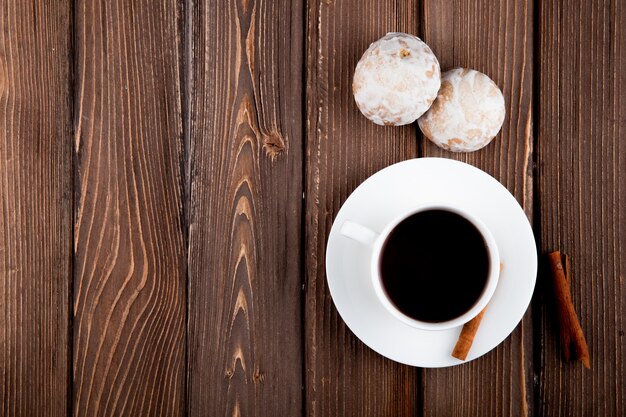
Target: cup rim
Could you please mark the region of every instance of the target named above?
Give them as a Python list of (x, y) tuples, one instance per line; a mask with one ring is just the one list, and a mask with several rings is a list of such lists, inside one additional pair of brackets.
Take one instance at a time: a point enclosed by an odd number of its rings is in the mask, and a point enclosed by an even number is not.
[[(378, 299), (391, 314), (402, 322), (412, 327), (424, 330), (445, 330), (458, 327), (468, 322), (480, 313), (486, 306), (494, 294), (500, 276), (500, 260), (499, 253), (495, 239), (484, 223), (465, 210), (447, 203), (431, 202), (413, 208), (398, 216), (385, 226), (373, 245), (371, 263), (371, 273), (374, 289)], [(422, 321), (410, 317), (399, 310), (389, 298), (383, 287), (379, 266), (383, 247), (392, 231), (405, 219), (420, 212), (438, 209), (445, 210), (461, 216), (472, 223), (478, 230), (482, 236), (486, 246), (489, 258), (489, 270), (487, 282), (480, 296), (469, 310), (461, 315), (449, 320), (434, 323)]]

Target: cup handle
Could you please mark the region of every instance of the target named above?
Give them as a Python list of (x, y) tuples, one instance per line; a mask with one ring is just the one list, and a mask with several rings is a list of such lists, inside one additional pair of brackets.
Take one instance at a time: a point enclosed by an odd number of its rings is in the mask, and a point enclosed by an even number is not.
[(346, 220), (341, 227), (340, 232), (342, 235), (354, 240), (364, 245), (369, 246), (373, 246), (374, 243), (379, 236), (379, 234), (364, 226), (355, 222), (348, 220)]

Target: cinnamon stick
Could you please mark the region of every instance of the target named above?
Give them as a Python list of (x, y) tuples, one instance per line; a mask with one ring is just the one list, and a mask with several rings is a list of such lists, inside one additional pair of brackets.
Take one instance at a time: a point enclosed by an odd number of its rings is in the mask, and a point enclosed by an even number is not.
[[(470, 350), (486, 309), (486, 306), (478, 315), (464, 325), (451, 355), (456, 358), (461, 360), (465, 360)], [(501, 273), (503, 269), (503, 265), (501, 262), (499, 269)]]
[[(559, 323), (561, 346), (565, 360), (570, 362), (570, 359), (581, 360), (584, 366), (589, 369), (590, 367), (590, 359), (588, 347), (581, 327), (572, 302), (570, 290), (570, 267), (569, 258), (564, 254), (556, 251), (549, 254), (548, 257), (552, 275), (556, 304), (557, 316)], [(574, 356), (572, 359), (572, 346)]]
[(484, 308), (480, 313), (471, 320), (464, 324), (456, 344), (453, 350), (452, 355), (454, 357), (461, 360), (465, 360), (473, 343), (474, 338), (481, 322), (486, 308)]

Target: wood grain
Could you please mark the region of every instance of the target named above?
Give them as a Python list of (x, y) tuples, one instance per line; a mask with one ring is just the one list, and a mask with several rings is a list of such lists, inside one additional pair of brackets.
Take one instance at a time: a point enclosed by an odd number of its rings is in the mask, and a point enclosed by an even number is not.
[[(547, 416), (626, 415), (625, 355), (626, 181), (626, 53), (626, 4), (619, 0), (512, 1), (426, 0), (239, 0), (77, 1), (8, 0), (0, 6), (0, 416), (217, 415), (298, 416), (528, 415)], [(562, 359), (546, 275), (540, 274), (535, 309), (500, 347), (477, 360), (454, 368), (422, 371), (387, 360), (369, 349), (350, 332), (336, 311), (327, 288), (324, 261), (329, 229), (342, 203), (365, 178), (390, 164), (418, 156), (441, 156), (466, 161), (492, 174), (513, 193), (535, 225), (542, 252), (559, 249), (572, 257), (572, 298), (591, 351), (591, 371)], [(449, 154), (421, 138), (415, 127), (379, 128), (361, 116), (352, 99), (351, 82), (355, 64), (370, 43), (390, 31), (406, 31), (422, 37), (436, 53), (444, 70), (463, 65), (485, 72), (503, 89), (508, 112), (501, 134), (484, 150), (470, 154)], [(536, 149), (533, 144), (532, 89), (538, 111)]]
[[(473, 68), (488, 74), (502, 90), (505, 98), (507, 115), (501, 132), (492, 143), (482, 150), (467, 154), (456, 154), (441, 150), (427, 140), (423, 140), (423, 156), (439, 156), (461, 160), (485, 170), (505, 185), (518, 200), (530, 218), (532, 218), (533, 198), (532, 158), (533, 152), (531, 109), (532, 105), (533, 29), (533, 3), (528, 1), (501, 0), (497, 1), (437, 0), (425, 0), (423, 37), (438, 57), (443, 71), (459, 66)], [(529, 312), (511, 336), (493, 351), (473, 362), (452, 368), (423, 371), (424, 416), (447, 415), (522, 416), (532, 413), (532, 326)]]
[(8, 1), (0, 6), (0, 416), (67, 416), (70, 381), (69, 344), (69, 292), (71, 280), (72, 192), (71, 90), (70, 85), (71, 1)]
[(580, 363), (566, 363), (562, 360), (557, 328), (549, 303), (543, 303), (540, 321), (540, 362), (538, 366), (538, 415), (553, 416), (626, 415), (626, 392), (625, 375), (626, 285), (623, 278), (626, 256), (626, 146), (623, 142), (626, 132), (626, 29), (626, 6), (622, 0), (592, 2), (582, 1), (540, 2), (539, 82), (539, 173), (541, 240), (543, 251), (558, 249), (570, 256), (572, 300), (590, 349), (591, 370), (585, 370)]
[(307, 24), (307, 103), (305, 263), (306, 295), (305, 316), (306, 416), (413, 416), (419, 410), (418, 387), (418, 370), (385, 359), (367, 347), (352, 334), (338, 315), (327, 288), (324, 263), (326, 243), (332, 222), (341, 205), (352, 191), (367, 177), (390, 164), (417, 156), (416, 127), (386, 128), (375, 125), (362, 116), (354, 103), (351, 87), (354, 67), (369, 44), (390, 31), (418, 32), (420, 4), (416, 1), (371, 1), (309, 1)]
[(183, 209), (183, 152), (180, 79), (180, 6), (175, 0), (147, 1), (80, 1), (76, 2), (76, 121), (75, 148), (77, 165), (75, 235), (74, 327), (73, 342), (74, 416), (136, 415), (146, 416), (183, 415), (185, 407), (185, 281), (186, 259)]
[(302, 199), (302, 162), (303, 2), (297, 1), (232, 0), (217, 2), (196, 1), (191, 11), (189, 94), (190, 137), (189, 296), (188, 356), (189, 360), (189, 414), (193, 416), (298, 416), (302, 409), (301, 219)]

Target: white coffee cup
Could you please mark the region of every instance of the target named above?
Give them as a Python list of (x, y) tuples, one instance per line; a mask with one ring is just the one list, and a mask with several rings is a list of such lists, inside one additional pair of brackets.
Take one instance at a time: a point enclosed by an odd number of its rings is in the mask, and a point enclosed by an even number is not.
[[(426, 330), (443, 330), (461, 326), (473, 318), (485, 308), (495, 291), (500, 271), (500, 259), (496, 242), (488, 228), (479, 220), (464, 210), (445, 204), (432, 203), (421, 205), (401, 214), (391, 221), (378, 233), (358, 223), (348, 220), (343, 223), (340, 230), (341, 234), (372, 248), (371, 263), (371, 273), (372, 283), (377, 297), (384, 307), (396, 318), (406, 324), (413, 327)], [(440, 322), (424, 322), (408, 316), (399, 310), (389, 298), (383, 287), (380, 269), (380, 261), (384, 245), (391, 232), (406, 218), (423, 211), (436, 209), (448, 211), (456, 214), (468, 220), (481, 234), (486, 246), (489, 263), (489, 271), (485, 286), (481, 294), (471, 308), (461, 315), (449, 320)]]

